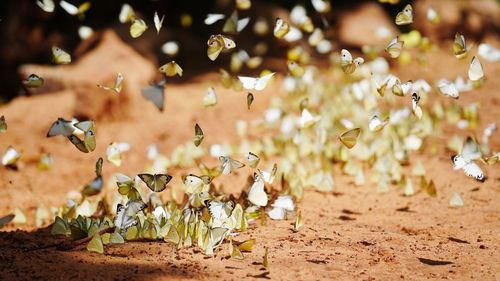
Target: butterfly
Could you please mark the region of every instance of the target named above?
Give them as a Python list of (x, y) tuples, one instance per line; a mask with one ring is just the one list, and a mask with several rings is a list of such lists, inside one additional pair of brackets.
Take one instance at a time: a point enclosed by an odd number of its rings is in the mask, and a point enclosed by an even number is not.
[(27, 79), (26, 79), (22, 81), (23, 85), (27, 87), (28, 88), (37, 88), (43, 86), (44, 82), (44, 79), (40, 77), (35, 74), (30, 74)]
[(137, 213), (145, 209), (148, 206), (141, 200), (129, 200), (125, 207), (121, 204), (117, 204), (117, 213), (114, 222), (115, 226), (122, 236), (124, 235), (128, 228), (137, 224), (137, 220), (136, 217)]
[(290, 25), (282, 19), (281, 18), (277, 18), (275, 22), (275, 25), (273, 31), (274, 36), (279, 39), (283, 38), (290, 30)]
[(8, 224), (9, 223), (14, 219), (15, 215), (13, 214), (8, 214), (8, 215), (1, 217), (0, 218), (0, 228), (1, 228)]
[(422, 117), (422, 110), (420, 106), (419, 105), (420, 97), (415, 91), (412, 95), (412, 108), (413, 112), (418, 119), (421, 119)]
[(441, 79), (437, 82), (437, 86), (439, 90), (439, 92), (445, 96), (448, 96), (452, 98), (457, 99), (459, 98), (459, 92), (455, 84), (452, 82), (446, 79)]
[(302, 111), (301, 117), (299, 119), (299, 124), (301, 128), (308, 128), (312, 126), (318, 122), (320, 119), (321, 121), (321, 116), (317, 115), (313, 116), (305, 107)]
[(453, 45), (453, 52), (456, 58), (458, 59), (462, 59), (466, 57), (467, 56), (470, 49), (470, 46), (469, 49), (466, 45), (465, 38), (462, 34), (456, 33)]
[(400, 82), (398, 78), (394, 84), (392, 88), (392, 93), (397, 96), (405, 96), (411, 89), (413, 84), (411, 80), (406, 81), (408, 82), (402, 83)]
[(256, 168), (260, 160), (259, 156), (251, 152), (250, 151), (247, 155), (247, 161), (250, 167), (252, 168)]
[(341, 67), (345, 74), (352, 74), (360, 65), (364, 63), (364, 59), (360, 57), (357, 57), (357, 58), (353, 60), (353, 58), (351, 54), (348, 50), (342, 48), (341, 53)]
[(102, 254), (104, 253), (104, 244), (101, 235), (98, 234), (100, 233), (96, 233), (92, 238), (87, 245), (86, 249), (90, 252), (94, 252)]
[(261, 177), (264, 181), (265, 182), (269, 184), (272, 184), (276, 176), (277, 171), (277, 167), (276, 162), (270, 169), (269, 171), (262, 170), (258, 169), (259, 174), (260, 172)]
[(2, 114), (2, 116), (0, 116), (0, 133), (5, 133), (7, 130), (8, 126), (6, 122), (5, 118)]
[(118, 94), (121, 92), (123, 85), (124, 77), (122, 73), (118, 73), (116, 78), (115, 83), (113, 87), (111, 87), (100, 85), (98, 84), (97, 86), (102, 89), (110, 91), (110, 90), (113, 91)]
[(205, 186), (209, 185), (211, 181), (209, 176), (208, 175), (198, 176), (191, 174), (189, 174), (184, 178), (183, 183), (186, 188), (185, 191), (190, 194), (195, 193), (201, 193), (204, 186)]
[(195, 134), (194, 145), (198, 147), (200, 145), (204, 138), (204, 135), (202, 130), (200, 126), (196, 123), (195, 126)]
[(451, 197), (449, 201), (449, 205), (452, 207), (459, 207), (464, 205), (464, 201), (463, 200), (458, 192), (453, 192)]
[(409, 4), (405, 6), (405, 7), (402, 11), (398, 13), (395, 19), (396, 26), (397, 25), (405, 25), (409, 24), (413, 22), (413, 10), (411, 5)]
[(7, 167), (16, 168), (18, 160), (21, 158), (22, 154), (22, 153), (17, 150), (12, 146), (8, 146), (2, 158), (2, 165), (6, 166)]
[(95, 125), (93, 121), (81, 121), (83, 122), (78, 122), (73, 125), (77, 128), (83, 132), (83, 140), (79, 137), (73, 133), (67, 137), (70, 141), (70, 142), (74, 144), (76, 148), (85, 153), (91, 152), (95, 150), (96, 146), (96, 140), (94, 130), (95, 132)]
[(235, 160), (228, 156), (220, 156), (219, 159), (222, 164), (221, 171), (222, 169), (222, 174), (226, 175), (237, 169), (239, 169), (245, 166), (244, 164), (236, 160)]
[(355, 129), (351, 129), (343, 133), (339, 136), (339, 140), (348, 148), (350, 149), (352, 148), (356, 145), (357, 139), (361, 131), (361, 129), (359, 128), (353, 128)]
[(81, 4), (77, 7), (74, 5), (70, 3), (63, 0), (61, 0), (59, 3), (60, 5), (68, 14), (73, 15), (78, 15), (80, 19), (83, 19), (84, 15), (85, 12), (90, 9), (91, 5), (91, 2), (85, 2)]
[(115, 142), (113, 142), (107, 147), (106, 152), (107, 161), (118, 167), (121, 165), (122, 157), (122, 151), (119, 144)]
[(308, 41), (309, 45), (313, 46), (311, 47), (316, 47), (324, 39), (324, 35), (323, 31), (319, 28), (315, 28), (312, 34), (309, 36)]
[(244, 88), (248, 90), (253, 90), (254, 89), (258, 91), (260, 91), (264, 89), (267, 85), (269, 81), (273, 76), (276, 73), (274, 72), (268, 74), (261, 77), (255, 78), (251, 77), (239, 76), (238, 77), (243, 87)]
[(94, 32), (92, 28), (88, 26), (80, 26), (78, 30), (78, 34), (81, 39), (84, 40), (90, 38), (92, 36)]
[(141, 36), (147, 29), (148, 27), (144, 21), (145, 20), (139, 19), (134, 19), (131, 24), (129, 32), (132, 38), (137, 38)]
[(468, 137), (462, 148), (460, 154), (453, 155), (451, 158), (453, 165), (454, 170), (463, 169), (466, 176), (472, 177), (481, 182), (485, 182), (486, 178), (483, 172), (480, 167), (473, 161), (481, 158), (481, 153), (477, 144), (473, 138)]
[(389, 118), (381, 119), (376, 115), (375, 115), (370, 119), (369, 124), (369, 129), (372, 131), (377, 132), (383, 129), (388, 123)]
[(252, 103), (253, 103), (254, 99), (254, 97), (252, 93), (248, 93), (247, 96), (247, 107), (249, 111)]
[(483, 69), (478, 57), (474, 56), (469, 67), (468, 74), (470, 80), (472, 81), (476, 81), (481, 80), (484, 76), (484, 74)]
[(288, 71), (289, 71), (292, 76), (297, 77), (301, 77), (304, 75), (305, 69), (301, 66), (295, 61), (289, 61), (287, 64)]
[(430, 7), (427, 9), (426, 16), (427, 20), (431, 23), (436, 24), (440, 22), (440, 16), (438, 12), (432, 7)]
[(95, 166), (95, 172), (96, 176), (92, 182), (84, 187), (81, 193), (85, 196), (92, 196), (97, 194), (101, 191), (103, 183), (102, 172), (103, 159), (99, 158), (96, 162)]
[(154, 103), (155, 106), (161, 111), (163, 111), (164, 107), (164, 89), (166, 81), (162, 79), (159, 83), (148, 86), (142, 89), (142, 95), (145, 99), (149, 100)]
[(172, 61), (163, 65), (159, 68), (159, 71), (169, 77), (174, 77), (172, 76), (179, 75), (181, 78), (183, 74), (183, 71), (179, 64), (178, 64), (174, 61)]
[(37, 168), (40, 170), (49, 170), (52, 168), (53, 164), (53, 158), (51, 154), (49, 153), (43, 153), (40, 157), (40, 159), (37, 165)]
[(149, 189), (155, 192), (160, 192), (164, 190), (169, 182), (171, 181), (172, 177), (171, 175), (163, 174), (153, 174), (155, 175), (147, 174), (139, 174), (138, 177), (146, 184)]
[(130, 5), (125, 3), (125, 4), (122, 5), (119, 15), (119, 19), (120, 23), (125, 23), (131, 21), (133, 21), (136, 17), (135, 13), (133, 9)]
[(160, 21), (160, 19), (157, 12), (154, 13), (154, 18), (153, 18), (156, 30), (157, 30), (157, 34), (159, 34), (160, 30), (162, 27), (165, 16), (164, 14), (161, 19)]
[(264, 190), (265, 185), (264, 181), (259, 174), (260, 173), (254, 173), (253, 178), (253, 182), (248, 193), (248, 200), (253, 204), (259, 206), (266, 206), (268, 202), (268, 198), (265, 189)]
[(251, 4), (251, 0), (236, 0), (236, 5), (237, 9), (242, 10), (246, 10), (250, 9), (252, 2)]
[(176, 56), (179, 50), (179, 43), (174, 41), (168, 41), (162, 45), (161, 49), (163, 53), (169, 56), (173, 56), (172, 57)]
[(233, 34), (237, 34), (240, 32), (248, 25), (250, 18), (248, 17), (241, 19), (238, 18), (238, 14), (236, 9), (226, 21), (223, 27), (223, 32), (226, 33)]
[(236, 46), (235, 42), (229, 38), (225, 36), (219, 34), (217, 35), (211, 35), (207, 42), (207, 56), (208, 56), (210, 60), (215, 61), (221, 52), (226, 49), (227, 50), (235, 48)]
[(67, 64), (71, 63), (71, 56), (66, 52), (60, 48), (55, 46), (52, 46), (52, 51), (53, 61), (57, 64)]
[(481, 43), (478, 47), (478, 55), (490, 62), (496, 62), (500, 61), (500, 49), (496, 48), (489, 44), (485, 43)]
[(224, 19), (225, 17), (225, 15), (223, 14), (216, 14), (208, 13), (204, 21), (204, 24), (207, 25), (211, 25), (215, 23), (220, 20)]
[(331, 4), (329, 0), (311, 0), (311, 4), (312, 4), (314, 9), (319, 13), (328, 13), (331, 9)]
[(51, 13), (54, 11), (55, 7), (54, 1), (52, 0), (37, 0), (36, 4), (44, 11), (50, 13)]
[(207, 92), (203, 99), (203, 103), (204, 107), (208, 107), (213, 106), (217, 104), (217, 96), (213, 87), (209, 87), (208, 89), (207, 87)]
[(401, 52), (402, 49), (404, 45), (404, 41), (399, 40), (399, 36), (396, 36), (396, 37), (392, 39), (386, 47), (385, 50), (389, 55), (392, 58), (396, 58), (400, 56)]
[(214, 221), (219, 222), (223, 222), (227, 219), (228, 219), (232, 212), (236, 204), (232, 201), (222, 202), (224, 201), (211, 200), (207, 200), (205, 203), (208, 209), (213, 220)]
[(282, 220), (286, 218), (286, 213), (289, 212), (293, 212), (295, 209), (295, 205), (293, 201), (293, 199), (291, 195), (279, 195), (271, 206), (273, 207), (268, 213), (271, 219), (276, 220)]

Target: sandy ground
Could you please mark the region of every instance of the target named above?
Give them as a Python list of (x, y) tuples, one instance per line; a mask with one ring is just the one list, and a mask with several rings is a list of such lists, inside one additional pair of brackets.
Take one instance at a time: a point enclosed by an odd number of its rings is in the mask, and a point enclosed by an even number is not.
[[(219, 105), (204, 110), (201, 101), (209, 81), (215, 81), (219, 75), (208, 75), (181, 85), (167, 86), (165, 112), (159, 113), (148, 101), (135, 105), (142, 118), (126, 118), (98, 123), (98, 146), (93, 154), (81, 154), (63, 138), (46, 139), (45, 135), (51, 123), (58, 117), (71, 118), (76, 97), (70, 90), (24, 98), (18, 98), (0, 108), (0, 115), (5, 115), (9, 124), (8, 133), (0, 136), (0, 151), (12, 144), (24, 151), (24, 164), (18, 172), (0, 167), (0, 185), (2, 192), (0, 214), (5, 214), (17, 207), (22, 209), (28, 217), (28, 224), (23, 226), (9, 226), (0, 232), (0, 280), (66, 280), (73, 279), (96, 280), (233, 280), (261, 278), (296, 280), (395, 280), (438, 279), (461, 280), (500, 280), (500, 206), (500, 174), (498, 166), (483, 167), (489, 179), (481, 184), (452, 169), (449, 157), (452, 153), (444, 149), (444, 142), (440, 144), (440, 153), (436, 157), (414, 154), (425, 163), (428, 177), (434, 180), (438, 189), (438, 198), (432, 198), (421, 192), (411, 197), (404, 197), (401, 190), (393, 186), (388, 194), (376, 194), (376, 186), (355, 187), (350, 179), (335, 171), (335, 193), (324, 194), (308, 190), (300, 204), (305, 225), (297, 234), (292, 231), (293, 221), (268, 221), (264, 227), (255, 223), (238, 239), (257, 238), (256, 248), (242, 261), (224, 258), (220, 255), (206, 257), (195, 248), (177, 250), (166, 242), (133, 242), (107, 247), (105, 256), (88, 252), (83, 245), (69, 251), (61, 251), (49, 246), (62, 240), (50, 236), (50, 228), (34, 229), (34, 213), (38, 205), (57, 206), (63, 204), (68, 190), (77, 190), (92, 179), (95, 160), (105, 154), (106, 145), (113, 141), (126, 141), (133, 147), (125, 156), (124, 164), (119, 168), (106, 164), (104, 170), (105, 178), (118, 171), (133, 175), (143, 169), (146, 162), (146, 149), (149, 144), (158, 143), (162, 152), (168, 156), (173, 147), (192, 140), (194, 122), (199, 122), (205, 132), (204, 146), (224, 141), (238, 141), (234, 124), (237, 119), (249, 120), (261, 114), (278, 88), (277, 83), (257, 95), (251, 111), (246, 110), (246, 95), (226, 90), (216, 83)], [(457, 103), (464, 104), (476, 100), (480, 100), (482, 122), (476, 134), (480, 133), (486, 123), (500, 120), (499, 64), (484, 63), (487, 80), (485, 87), (465, 95)], [(429, 68), (421, 72), (403, 70), (402, 77), (451, 77), (466, 70), (454, 66), (455, 58), (439, 59), (437, 54)], [(35, 166), (41, 151), (51, 151), (55, 160), (54, 169), (40, 173)], [(450, 208), (447, 203), (453, 191), (459, 191), (466, 204), (460, 208)], [(265, 246), (269, 248), (271, 265), (269, 275), (263, 275), (262, 258)], [(492, 146), (498, 149), (500, 141), (497, 133), (492, 140)], [(418, 259), (430, 259), (444, 264), (429, 265)], [(238, 192), (240, 185), (234, 185), (227, 191)], [(444, 137), (457, 130), (448, 128)], [(180, 184), (178, 173), (173, 184)]]

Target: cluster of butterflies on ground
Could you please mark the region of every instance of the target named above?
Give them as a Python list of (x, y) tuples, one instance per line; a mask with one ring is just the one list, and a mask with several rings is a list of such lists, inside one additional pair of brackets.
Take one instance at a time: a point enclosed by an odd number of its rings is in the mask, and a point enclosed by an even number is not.
[[(149, 149), (148, 156), (153, 162), (148, 172), (133, 177), (117, 173), (111, 181), (118, 188), (110, 205), (103, 194), (102, 157), (96, 162), (96, 177), (64, 206), (53, 210), (57, 217), (52, 229), (53, 234), (71, 235), (74, 239), (91, 238), (87, 247), (90, 251), (104, 252), (104, 245), (139, 239), (161, 239), (175, 243), (180, 247), (197, 244), (208, 256), (228, 238), (228, 253), (235, 258), (244, 258), (243, 252), (251, 250), (256, 240), (236, 242), (237, 233), (246, 229), (250, 221), (258, 219), (264, 224), (267, 216), (278, 220), (296, 216), (293, 230), (298, 231), (302, 225), (302, 215), (295, 205), (302, 197), (305, 188), (310, 187), (322, 192), (331, 192), (334, 187), (334, 163), (340, 163), (341, 172), (352, 177), (355, 186), (366, 184), (365, 169), (371, 169), (371, 181), (378, 184), (377, 192), (387, 192), (391, 183), (402, 187), (405, 196), (415, 195), (412, 178), (420, 178), (420, 189), (433, 197), (438, 196), (434, 181), (426, 179), (425, 167), (417, 160), (410, 172), (404, 172), (403, 165), (409, 164), (411, 151), (425, 151), (432, 154), (438, 153), (436, 145), (423, 146), (425, 139), (438, 131), (442, 122), (456, 124), (460, 129), (477, 127), (479, 106), (475, 103), (461, 107), (436, 101), (432, 107), (424, 104), (429, 102), (432, 86), (423, 79), (404, 82), (390, 72), (384, 55), (405, 64), (411, 57), (405, 49), (417, 49), (422, 55), (417, 58), (423, 61), (425, 53), (433, 49), (433, 44), (416, 30), (393, 37), (384, 26), (376, 33), (389, 41), (388, 46), (365, 46), (362, 50), (367, 59), (352, 56), (348, 50), (333, 52), (333, 46), (320, 27), (315, 27), (305, 8), (297, 6), (290, 11), (290, 19), (276, 18), (272, 32), (265, 18), (256, 18), (252, 31), (261, 36), (271, 31), (274, 37), (291, 45), (287, 53), (287, 70), (282, 81), (286, 97), (273, 96), (264, 116), (249, 122), (238, 120), (236, 124), (238, 133), (243, 140), (239, 145), (215, 144), (209, 148), (210, 155), (219, 158), (221, 166), (209, 168), (198, 161), (206, 153), (200, 149), (205, 135), (199, 124), (195, 124), (193, 141), (175, 149), (170, 159), (160, 154), (154, 146)], [(239, 18), (238, 12), (251, 8), (251, 0), (236, 0), (234, 11), (229, 15), (209, 13), (203, 23), (211, 26), (226, 18), (221, 33), (210, 36), (207, 42), (207, 57), (214, 62), (221, 54), (231, 52), (230, 70), (220, 69), (222, 86), (236, 90), (263, 91), (275, 78), (275, 72), (264, 69), (259, 77), (234, 75), (246, 67), (253, 70), (261, 65), (267, 46), (263, 43), (256, 43), (252, 57), (245, 49), (237, 50), (235, 37), (251, 23), (250, 18)], [(454, 169), (463, 169), (464, 174), (482, 182), (487, 178), (475, 161), (480, 160), (490, 166), (499, 162), (500, 153), (491, 153), (487, 142), (496, 129), (496, 124), (490, 124), (484, 131), (481, 146), (472, 136), (464, 140), (456, 135), (447, 146), (457, 154), (451, 157)], [(467, 83), (460, 75), (455, 81), (439, 79), (434, 86), (440, 94), (457, 99), (459, 94), (481, 86), (485, 82), (480, 56), (491, 62), (500, 61), (499, 50), (482, 43), (469, 66)], [(46, 137), (61, 136), (67, 138), (80, 152), (89, 153), (95, 149), (96, 133), (94, 121), (66, 120), (61, 118), (53, 122)], [(171, 200), (165, 205), (157, 194), (165, 190), (173, 176), (164, 173), (167, 167), (188, 167), (197, 162), (201, 175), (188, 174), (182, 177), (185, 195), (180, 206)], [(233, 173), (247, 166), (254, 170), (248, 180), (247, 189), (237, 198), (225, 196), (214, 182), (217, 177)], [(142, 95), (162, 111), (164, 104), (164, 87), (168, 77), (184, 75), (181, 66), (173, 60), (158, 68), (167, 78), (142, 89)], [(329, 54), (332, 76), (344, 75), (346, 82), (334, 85), (320, 78), (318, 69), (309, 64), (311, 55), (298, 43), (305, 34), (309, 34), (307, 43), (321, 54)], [(130, 36), (136, 39), (147, 30), (147, 23), (127, 4), (123, 4), (119, 16), (120, 23), (130, 23)], [(128, 143), (112, 142), (106, 150), (106, 160), (120, 167), (123, 153), (130, 149)], [(452, 52), (457, 59), (465, 59), (470, 51), (463, 35), (456, 33)], [(3, 166), (16, 167), (22, 153), (10, 146), (2, 158)], [(90, 1), (77, 7), (60, 0), (60, 6), (68, 12), (81, 18), (90, 7)], [(413, 9), (408, 5), (396, 16), (395, 25), (407, 25), (413, 23)], [(326, 26), (324, 14), (331, 12), (330, 1), (312, 0), (312, 5)], [(71, 56), (59, 47), (52, 47), (53, 61), (58, 64), (71, 64)], [(215, 87), (209, 86), (202, 102), (205, 107), (215, 106), (218, 102)], [(124, 76), (119, 72), (113, 86), (98, 85), (98, 87), (119, 94), (125, 82)], [(43, 78), (32, 73), (23, 83), (28, 89), (43, 86)], [(169, 41), (161, 48), (165, 54), (174, 57), (180, 49), (177, 42)], [(55, 6), (52, 0), (40, 0), (36, 2), (45, 12), (52, 12)], [(426, 19), (435, 24), (439, 24), (439, 12), (430, 7)], [(257, 169), (262, 157), (277, 162), (267, 170)], [(456, 191), (450, 198), (450, 206), (463, 206), (463, 199)], [(54, 162), (49, 154), (44, 154), (40, 161), (47, 170)], [(153, 20), (158, 34), (164, 21), (155, 13)], [(180, 18), (182, 26), (189, 27), (193, 20), (184, 13)], [(379, 109), (377, 99), (382, 99), (393, 107), (385, 110)], [(246, 164), (228, 156), (234, 154), (246, 155)], [(409, 96), (410, 107), (398, 107), (401, 99)], [(0, 133), (7, 131), (7, 124), (3, 115), (0, 121)], [(249, 110), (255, 97), (248, 91), (246, 104)], [(112, 211), (109, 205), (117, 206), (114, 221), (108, 216)], [(282, 182), (279, 190), (272, 185), (277, 177)], [(88, 34), (90, 28), (83, 26), (78, 32)]]

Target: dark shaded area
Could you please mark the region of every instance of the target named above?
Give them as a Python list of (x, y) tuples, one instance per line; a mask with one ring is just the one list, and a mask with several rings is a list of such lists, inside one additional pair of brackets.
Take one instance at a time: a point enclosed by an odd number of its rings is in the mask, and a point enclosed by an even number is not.
[[(144, 255), (143, 250), (139, 251), (135, 248), (136, 242), (115, 246), (106, 246), (106, 254), (103, 255), (87, 252), (88, 257), (79, 255), (78, 259), (71, 251), (58, 251), (53, 246), (68, 240), (64, 237), (55, 237), (50, 234), (50, 226), (33, 232), (18, 231), (8, 232), (0, 232), (0, 280), (53, 280), (53, 270), (58, 270), (58, 280), (149, 280), (154, 277), (175, 278), (196, 278), (201, 274), (197, 265), (188, 266), (184, 264), (180, 265), (172, 258), (171, 252), (176, 248), (166, 243), (157, 243), (147, 251), (155, 254), (157, 259), (163, 261), (147, 264), (130, 262), (135, 255)], [(74, 250), (79, 252), (85, 251), (85, 244)], [(163, 254), (157, 249), (167, 249)]]
[(453, 264), (453, 262), (449, 261), (445, 261), (435, 260), (424, 258), (418, 258), (419, 261), (424, 264), (433, 266), (446, 265)]

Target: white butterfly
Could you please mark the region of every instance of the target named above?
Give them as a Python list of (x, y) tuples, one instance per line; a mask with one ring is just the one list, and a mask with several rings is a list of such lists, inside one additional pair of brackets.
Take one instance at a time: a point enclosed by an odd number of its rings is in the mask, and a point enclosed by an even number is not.
[(419, 105), (420, 97), (415, 91), (412, 95), (412, 108), (413, 112), (418, 119), (421, 119), (422, 117), (422, 110), (420, 106)]
[(78, 30), (79, 37), (83, 40), (87, 39), (92, 36), (93, 32), (94, 32), (92, 28), (88, 26), (80, 26)]
[(440, 92), (441, 93), (446, 96), (448, 96), (457, 99), (459, 98), (459, 92), (455, 84), (450, 81), (446, 79), (441, 79), (437, 82), (437, 86)]
[(259, 206), (266, 206), (268, 202), (268, 198), (264, 188), (264, 181), (258, 173), (254, 173), (253, 177), (254, 181), (251, 187), (250, 188), (248, 195), (248, 200), (253, 204)]
[(125, 206), (118, 204), (117, 209), (117, 213), (116, 217), (114, 221), (115, 226), (120, 232), (123, 235), (129, 227), (133, 226), (133, 225), (137, 224), (136, 214), (148, 206), (141, 200), (129, 200)]
[(463, 200), (458, 192), (453, 192), (449, 202), (449, 205), (452, 207), (459, 207), (464, 205), (464, 201)]
[(14, 147), (10, 146), (6, 149), (6, 150), (2, 158), (2, 165), (7, 166), (11, 166), (15, 167), (16, 165), (16, 163), (20, 158), (22, 154), (22, 153), (15, 149)]
[(122, 73), (118, 73), (116, 78), (114, 86), (111, 87), (98, 84), (97, 86), (100, 88), (105, 89), (103, 90), (113, 91), (118, 94), (121, 92), (123, 85), (124, 77)]
[(331, 5), (329, 0), (311, 0), (311, 3), (316, 11), (320, 13), (326, 13), (330, 11), (331, 9)]
[(223, 202), (224, 201), (210, 200), (212, 201), (207, 201), (206, 204), (212, 217), (214, 223), (222, 223), (229, 218), (235, 206), (234, 202), (233, 201)]
[(206, 108), (207, 107), (213, 106), (217, 104), (217, 96), (213, 87), (209, 87), (208, 89), (207, 87), (207, 92), (203, 99), (203, 104)]
[(463, 169), (466, 176), (472, 177), (479, 181), (484, 182), (486, 178), (483, 172), (479, 166), (473, 161), (479, 159), (480, 159), (482, 155), (476, 142), (469, 136), (463, 146), (460, 154), (454, 155), (451, 158), (453, 162), (454, 170)]
[(484, 76), (484, 74), (482, 66), (478, 58), (479, 57), (474, 56), (472, 59), (468, 72), (469, 79), (472, 81), (476, 81), (481, 80)]
[(385, 120), (380, 119), (377, 115), (374, 115), (370, 120), (368, 126), (369, 124), (369, 129), (372, 131), (377, 132), (383, 129), (388, 123), (388, 118), (384, 119)]
[(155, 12), (154, 15), (154, 21), (155, 27), (157, 31), (157, 34), (159, 34), (161, 27), (162, 27), (165, 16), (164, 14), (161, 19), (160, 21), (160, 19), (157, 12)]
[(47, 137), (51, 137), (59, 135), (65, 136), (67, 137), (73, 134), (73, 132), (78, 129), (73, 125), (79, 121), (75, 119), (74, 119), (70, 121), (65, 120), (61, 118), (58, 118), (51, 126), (46, 136)]
[(62, 8), (69, 14), (71, 15), (75, 15), (78, 14), (79, 10), (76, 6), (63, 0), (61, 0), (59, 3)]
[(260, 91), (264, 89), (267, 85), (268, 81), (272, 78), (275, 73), (276, 72), (274, 72), (264, 76), (256, 78), (251, 77), (239, 76), (238, 77), (244, 88), (248, 90), (251, 90), (256, 89), (254, 90)]
[(295, 207), (292, 196), (288, 195), (279, 195), (275, 201), (272, 205), (273, 208), (268, 212), (269, 217), (274, 220), (282, 220), (286, 218), (286, 213), (289, 212), (293, 212), (295, 209)]
[(299, 123), (301, 128), (306, 128), (310, 127), (316, 123), (321, 119), (321, 116), (317, 115), (315, 115), (313, 116), (308, 110), (304, 108), (302, 111), (301, 118), (300, 116)]
[(43, 11), (51, 13), (54, 11), (55, 5), (53, 0), (38, 0), (36, 3)]
[(485, 43), (481, 43), (478, 47), (478, 55), (490, 62), (496, 62), (500, 61), (500, 49), (496, 48), (491, 45)]
[(226, 175), (230, 173), (234, 170), (239, 169), (245, 166), (244, 164), (236, 160), (235, 160), (228, 156), (220, 156), (219, 159), (221, 161), (222, 165), (222, 172), (225, 176)]
[(204, 21), (205, 25), (211, 25), (220, 20), (224, 19), (225, 17), (225, 15), (223, 14), (218, 14), (208, 13)]

